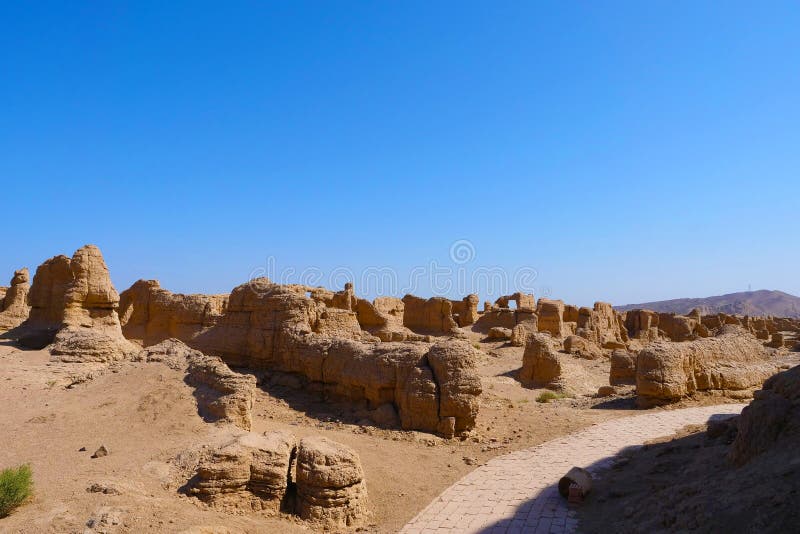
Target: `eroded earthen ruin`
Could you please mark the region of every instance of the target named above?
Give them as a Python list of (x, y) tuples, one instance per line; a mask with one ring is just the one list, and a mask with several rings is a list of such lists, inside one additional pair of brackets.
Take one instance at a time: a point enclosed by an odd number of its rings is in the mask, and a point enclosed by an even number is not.
[[(593, 307), (579, 307), (521, 292), (502, 296), (479, 312), (476, 294), (455, 301), (440, 297), (379, 297), (372, 301), (357, 297), (352, 283), (340, 291), (300, 285), (277, 285), (264, 278), (251, 280), (226, 295), (176, 294), (162, 288), (156, 280), (140, 280), (118, 296), (98, 247), (86, 245), (71, 257), (55, 256), (38, 267), (31, 285), (25, 269), (18, 271), (5, 291), (0, 312), (0, 328), (23, 345), (36, 348), (49, 345), (53, 358), (66, 362), (105, 362), (134, 357), (140, 346), (154, 349), (145, 359), (156, 357), (159, 343), (176, 339), (204, 356), (220, 358), (225, 366), (297, 377), (299, 386), (345, 402), (362, 403), (375, 413), (392, 413), (402, 428), (454, 435), (470, 431), (475, 425), (482, 385), (475, 372), (476, 350), (465, 339), (467, 329), (484, 333), (487, 339), (525, 348), (518, 378), (531, 385), (564, 389), (570, 386), (562, 376), (562, 364), (571, 364), (573, 358), (611, 361), (610, 385), (634, 385), (642, 405), (668, 402), (699, 392), (713, 392), (736, 397), (748, 394), (774, 371), (768, 347), (781, 351), (796, 346), (800, 320), (703, 314), (697, 309), (684, 316), (637, 309), (620, 314), (608, 303), (596, 302)], [(248, 428), (246, 410), (231, 416), (231, 408), (212, 403), (220, 418), (239, 421), (241, 428)]]

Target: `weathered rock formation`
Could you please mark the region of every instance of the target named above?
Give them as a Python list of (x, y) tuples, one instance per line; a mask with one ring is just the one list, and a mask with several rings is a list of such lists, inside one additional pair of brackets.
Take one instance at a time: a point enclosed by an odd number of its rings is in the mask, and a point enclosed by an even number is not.
[(659, 337), (659, 331), (658, 327), (659, 319), (659, 313), (649, 310), (636, 309), (627, 311), (625, 315), (625, 324), (628, 334), (631, 339), (637, 339), (645, 341), (656, 341)]
[(661, 313), (659, 316), (659, 328), (671, 341), (680, 342), (695, 339), (700, 336), (695, 332), (700, 322), (699, 318), (695, 316), (684, 316), (667, 313)]
[(471, 325), (477, 321), (479, 317), (478, 307), (479, 301), (479, 296), (471, 294), (459, 301), (451, 301), (452, 307), (453, 317), (458, 326), (463, 327)]
[(489, 329), (487, 334), (487, 338), (491, 340), (505, 340), (510, 339), (512, 334), (512, 330), (507, 328), (499, 327), (493, 327)]
[(356, 306), (357, 321), (362, 329), (377, 337), (382, 341), (421, 341), (426, 340), (428, 336), (416, 334), (403, 325), (405, 306), (404, 302), (400, 299), (392, 297), (378, 297), (372, 302), (365, 299), (358, 299)]
[(431, 347), (427, 354), (428, 363), (438, 384), (439, 402), (439, 418), (438, 431), (447, 436), (461, 433), (474, 428), (479, 406), (478, 397), (482, 391), (480, 378), (475, 372), (475, 351), (467, 342), (439, 342)]
[(119, 297), (111, 282), (109, 273), (99, 249), (91, 244), (76, 251), (69, 263), (71, 279), (64, 293), (62, 321), (60, 328), (56, 334), (51, 349), (51, 354), (57, 359), (68, 362), (104, 362), (117, 360), (134, 355), (138, 348), (123, 337), (117, 312)]
[(434, 297), (425, 299), (408, 294), (402, 300), (405, 307), (403, 319), (404, 326), (417, 333), (436, 335), (459, 335), (459, 327), (453, 315), (453, 302), (443, 297)]
[(625, 315), (625, 325), (631, 339), (638, 339), (646, 342), (663, 339), (679, 342), (712, 336), (727, 326), (738, 326), (762, 340), (769, 341), (774, 334), (779, 333), (783, 334), (800, 332), (800, 323), (797, 319), (764, 317), (735, 316), (722, 313), (711, 315), (702, 315), (699, 309), (692, 310), (688, 315), (680, 315), (672, 313), (659, 313), (649, 310), (628, 310)]
[(527, 341), (527, 336), (538, 331), (535, 323), (526, 322), (524, 323), (520, 323), (513, 327), (511, 331), (510, 344), (519, 347), (524, 347)]
[(646, 347), (638, 354), (636, 383), (639, 403), (644, 406), (675, 401), (696, 392), (717, 392), (731, 397), (742, 398), (746, 397), (777, 369), (770, 359), (770, 354), (760, 341), (734, 326), (731, 330), (725, 330), (716, 337), (681, 343), (657, 342)]
[(73, 280), (73, 276), (70, 266), (70, 257), (59, 255), (47, 260), (37, 268), (28, 296), (28, 302), (30, 306), (29, 317), (19, 329), (19, 342), (31, 348), (42, 348), (51, 343), (56, 332), (61, 328), (64, 319), (65, 297), (67, 291)]
[[(496, 327), (512, 329), (518, 324), (518, 311), (510, 308), (489, 307), (481, 313), (476, 323), (476, 327), (479, 331), (486, 332), (490, 329)], [(531, 316), (535, 319), (535, 314), (530, 313), (526, 313), (525, 316)]]
[(90, 327), (72, 327), (59, 330), (56, 334), (50, 347), (50, 352), (54, 360), (70, 363), (80, 363), (93, 362), (106, 363), (120, 360), (133, 356), (140, 348), (121, 337), (112, 333), (95, 330)]
[(561, 381), (562, 367), (561, 357), (554, 347), (552, 337), (544, 332), (528, 335), (523, 358), (523, 365), (518, 376), (524, 384), (557, 389), (562, 387)]
[(275, 431), (259, 435), (250, 433), (239, 436), (218, 448), (207, 452), (200, 459), (195, 477), (189, 483), (188, 492), (214, 507), (226, 510), (254, 510), (275, 514), (282, 510), (291, 510), (292, 506), (288, 501), (288, 489), (297, 439), (289, 433)]
[(296, 511), (301, 518), (316, 524), (326, 529), (354, 528), (362, 525), (368, 516), (367, 492), (360, 460), (356, 452), (350, 448), (322, 437), (309, 437), (301, 440), (297, 453), (297, 496)]
[[(397, 411), (403, 428), (438, 432), (448, 435), (451, 428), (457, 433), (472, 429), (477, 411), (477, 399), (467, 402), (452, 402), (455, 397), (478, 397), (481, 387), (474, 371), (474, 349), (465, 341), (443, 340), (438, 344), (362, 341), (319, 329), (321, 318), (331, 310), (321, 301), (310, 297), (302, 286), (280, 286), (263, 278), (253, 280), (234, 289), (228, 299), (224, 312), (206, 327), (183, 330), (184, 338), (179, 338), (190, 346), (207, 354), (217, 355), (230, 365), (299, 375), (307, 387), (333, 397), (366, 403), (371, 410), (390, 402)], [(138, 313), (138, 308), (152, 303), (151, 293), (140, 294), (132, 292), (123, 318), (140, 321), (133, 327), (140, 332), (152, 332), (153, 328), (145, 318), (154, 316)], [(123, 326), (127, 330), (131, 325), (130, 321)], [(455, 362), (449, 360), (452, 352)]]
[(738, 420), (738, 432), (729, 453), (730, 460), (735, 464), (741, 466), (757, 456), (773, 448), (778, 448), (788, 451), (796, 451), (800, 441), (800, 365), (773, 376), (764, 383), (762, 390), (755, 392), (754, 399), (749, 406), (744, 409)]
[(353, 283), (349, 282), (345, 283), (344, 290), (335, 292), (322, 287), (310, 288), (303, 286), (297, 286), (303, 291), (307, 291), (310, 297), (315, 300), (322, 303), (329, 308), (334, 308), (349, 311), (356, 311), (359, 299), (356, 297)]
[(126, 338), (137, 341), (147, 346), (172, 338), (181, 339), (190, 339), (209, 327), (214, 326), (224, 313), (227, 303), (228, 295), (175, 294), (161, 288), (157, 280), (139, 280), (120, 294), (119, 314), (122, 324), (122, 331)]
[(515, 294), (500, 297), (495, 301), (495, 306), (502, 308), (506, 308), (510, 307), (510, 303), (511, 301), (515, 302), (515, 309), (524, 311), (533, 312), (536, 308), (536, 303), (534, 295), (520, 292), (513, 293)]
[(77, 250), (71, 259), (64, 256), (57, 256), (46, 261), (38, 267), (28, 297), (30, 311), (26, 320), (7, 335), (15, 338), (24, 346), (31, 348), (43, 348), (52, 342), (51, 353), (55, 359), (67, 362), (106, 362), (122, 359), (135, 353), (139, 349), (123, 337), (117, 313), (119, 297), (111, 282), (107, 267), (98, 248), (91, 244)]
[(559, 339), (574, 333), (565, 323), (563, 319), (565, 310), (564, 301), (540, 298), (537, 305), (538, 328), (539, 332), (546, 332), (555, 338)]
[(610, 360), (611, 366), (609, 380), (611, 386), (622, 385), (636, 385), (637, 354), (623, 349), (617, 349), (612, 352)]
[(563, 343), (565, 352), (586, 359), (599, 359), (604, 355), (602, 350), (596, 343), (578, 335), (570, 335), (565, 338)]
[(5, 292), (0, 300), (0, 332), (15, 328), (24, 322), (28, 317), (30, 309), (28, 302), (28, 294), (30, 290), (29, 273), (26, 267), (15, 272), (9, 287), (5, 288)]
[(297, 437), (287, 432), (273, 431), (260, 435), (249, 433), (236, 436), (225, 443), (202, 454), (194, 476), (187, 485), (188, 492), (212, 507), (228, 511), (256, 511), (275, 516), (278, 512), (293, 513), (321, 529), (338, 531), (363, 526), (370, 515), (365, 480), (359, 457), (353, 449), (322, 437), (306, 437), (297, 444)]
[(156, 345), (141, 350), (133, 359), (137, 361), (154, 362), (161, 362), (171, 368), (186, 372), (186, 383), (196, 388), (194, 393), (201, 416), (211, 421), (225, 421), (245, 430), (250, 430), (252, 425), (252, 410), (257, 379), (252, 375), (233, 372), (219, 357), (208, 356), (187, 346), (177, 339), (168, 339)]
[(579, 308), (578, 313), (577, 328), (576, 333), (598, 346), (608, 349), (624, 348), (628, 338), (628, 331), (624, 328), (621, 316), (613, 308), (610, 303), (596, 302), (593, 308)]
[[(484, 312), (478, 316), (475, 322), (477, 329), (482, 332), (486, 332), (495, 327), (505, 328), (513, 330), (519, 325), (524, 325), (528, 332), (538, 332), (538, 319), (535, 312), (536, 308), (535, 297), (531, 294), (518, 292), (513, 294), (499, 297), (493, 306), (485, 302)], [(515, 307), (510, 307), (510, 302), (514, 302)]]

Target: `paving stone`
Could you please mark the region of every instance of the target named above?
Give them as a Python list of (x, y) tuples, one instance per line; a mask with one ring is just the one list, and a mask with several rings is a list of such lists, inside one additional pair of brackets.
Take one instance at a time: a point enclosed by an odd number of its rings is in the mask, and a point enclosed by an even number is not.
[(613, 464), (613, 460), (623, 449), (635, 446), (654, 438), (671, 435), (686, 425), (704, 423), (712, 416), (740, 413), (745, 404), (727, 404), (723, 405), (672, 410), (665, 410), (603, 422), (565, 437), (561, 437), (523, 451), (517, 451), (491, 460), (467, 475), (445, 491), (401, 530), (402, 534), (413, 534), (426, 531), (433, 526), (437, 533), (486, 532), (498, 533), (529, 532), (552, 534), (570, 534), (576, 532), (578, 523), (575, 512), (557, 492), (557, 481), (573, 466), (582, 466), (595, 475)]

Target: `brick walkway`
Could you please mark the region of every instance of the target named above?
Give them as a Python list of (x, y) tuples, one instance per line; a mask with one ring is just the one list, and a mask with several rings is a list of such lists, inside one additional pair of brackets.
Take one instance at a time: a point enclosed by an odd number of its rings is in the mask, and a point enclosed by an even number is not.
[(560, 534), (574, 532), (577, 526), (575, 512), (569, 509), (565, 500), (558, 494), (556, 483), (572, 466), (580, 466), (595, 472), (611, 465), (614, 457), (624, 448), (637, 445), (654, 438), (671, 435), (684, 426), (690, 424), (703, 424), (714, 414), (735, 414), (741, 411), (743, 404), (727, 404), (723, 405), (656, 412), (608, 421), (534, 447), (495, 458), (466, 476), (445, 491), (401, 530), (405, 534), (434, 533), (519, 533), (523, 532)]

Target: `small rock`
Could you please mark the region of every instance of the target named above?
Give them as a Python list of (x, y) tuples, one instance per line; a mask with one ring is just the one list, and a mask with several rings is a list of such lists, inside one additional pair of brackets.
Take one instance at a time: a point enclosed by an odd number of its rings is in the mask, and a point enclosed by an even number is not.
[(94, 483), (85, 490), (90, 493), (102, 493), (108, 495), (120, 495), (121, 491), (115, 486), (110, 484), (100, 483)]
[(609, 386), (602, 386), (598, 389), (597, 396), (600, 397), (607, 397), (612, 396), (616, 394), (616, 390), (613, 386), (607, 385)]
[(478, 462), (477, 458), (471, 457), (465, 457), (467, 456), (463, 457), (463, 461), (464, 461), (466, 465), (476, 465)]
[(87, 450), (86, 447), (81, 447), (81, 448), (77, 450), (80, 452), (85, 452)]
[(102, 445), (93, 453), (94, 454), (90, 457), (94, 459), (107, 456), (109, 453), (108, 449), (103, 445)]

